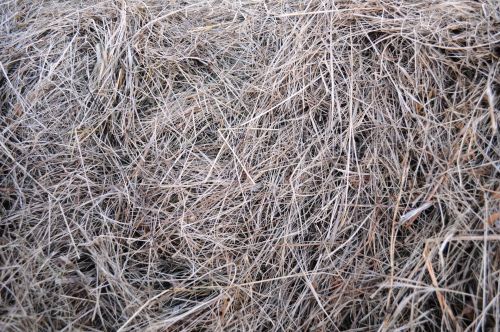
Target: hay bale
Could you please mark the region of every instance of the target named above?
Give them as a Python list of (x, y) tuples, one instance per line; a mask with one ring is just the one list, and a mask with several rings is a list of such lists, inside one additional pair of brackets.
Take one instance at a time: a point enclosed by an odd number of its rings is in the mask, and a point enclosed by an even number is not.
[(0, 328), (7, 331), (44, 330), (254, 331), (499, 330), (500, 218), (499, 72), (500, 42), (500, 8), (496, 1), (237, 1), (157, 1), (153, 0), (85, 1), (8, 1), (0, 5), (0, 262)]

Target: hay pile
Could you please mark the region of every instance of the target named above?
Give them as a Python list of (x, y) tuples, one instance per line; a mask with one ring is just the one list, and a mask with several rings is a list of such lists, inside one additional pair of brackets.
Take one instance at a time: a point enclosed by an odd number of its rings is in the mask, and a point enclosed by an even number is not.
[(40, 1), (4, 0), (0, 6), (0, 329), (7, 331), (87, 330), (128, 331), (387, 331), (484, 331), (500, 329), (500, 177), (499, 110), (500, 4), (495, 1), (412, 1), (390, 0), (352, 1), (190, 1), (172, 0)]

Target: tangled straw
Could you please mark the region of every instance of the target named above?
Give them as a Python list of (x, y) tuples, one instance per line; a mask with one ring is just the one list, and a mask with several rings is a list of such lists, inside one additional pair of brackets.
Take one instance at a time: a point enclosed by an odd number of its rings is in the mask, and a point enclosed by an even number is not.
[(401, 0), (341, 1), (198, 1), (122, 0), (118, 1), (4, 0), (0, 7), (0, 327), (5, 331), (143, 331), (492, 331), (500, 329), (500, 177), (499, 110), (500, 4), (495, 1), (405, 1)]

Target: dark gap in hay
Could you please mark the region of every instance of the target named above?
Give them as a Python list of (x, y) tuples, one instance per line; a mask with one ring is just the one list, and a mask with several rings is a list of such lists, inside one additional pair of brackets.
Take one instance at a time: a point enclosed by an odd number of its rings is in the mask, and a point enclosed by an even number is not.
[[(84, 275), (88, 275), (88, 276), (92, 278), (90, 279), (96, 281), (95, 277), (97, 272), (97, 268), (94, 260), (91, 253), (82, 251), (80, 253), (80, 258), (76, 260), (76, 265), (78, 269), (78, 271), (82, 272)], [(91, 285), (95, 286), (95, 283)], [(67, 249), (70, 250), (70, 248)], [(64, 250), (61, 251), (64, 252)]]
[[(11, 194), (12, 195), (2, 195), (1, 205), (3, 209), (4, 212), (7, 213), (14, 207), (14, 203), (16, 200), (16, 196)], [(8, 190), (7, 188), (6, 190)]]

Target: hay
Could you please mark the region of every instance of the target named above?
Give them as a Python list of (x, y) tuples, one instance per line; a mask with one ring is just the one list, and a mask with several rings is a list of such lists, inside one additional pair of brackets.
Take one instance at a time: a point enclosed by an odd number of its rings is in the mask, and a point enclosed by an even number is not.
[(500, 329), (500, 186), (499, 103), (500, 5), (495, 1), (412, 1), (390, 0), (352, 1), (166, 1), (142, 0), (88, 1), (40, 1), (4, 0), (0, 6), (0, 246), (0, 329), (7, 331), (88, 330), (209, 331), (427, 331), (438, 330), (491, 331)]

